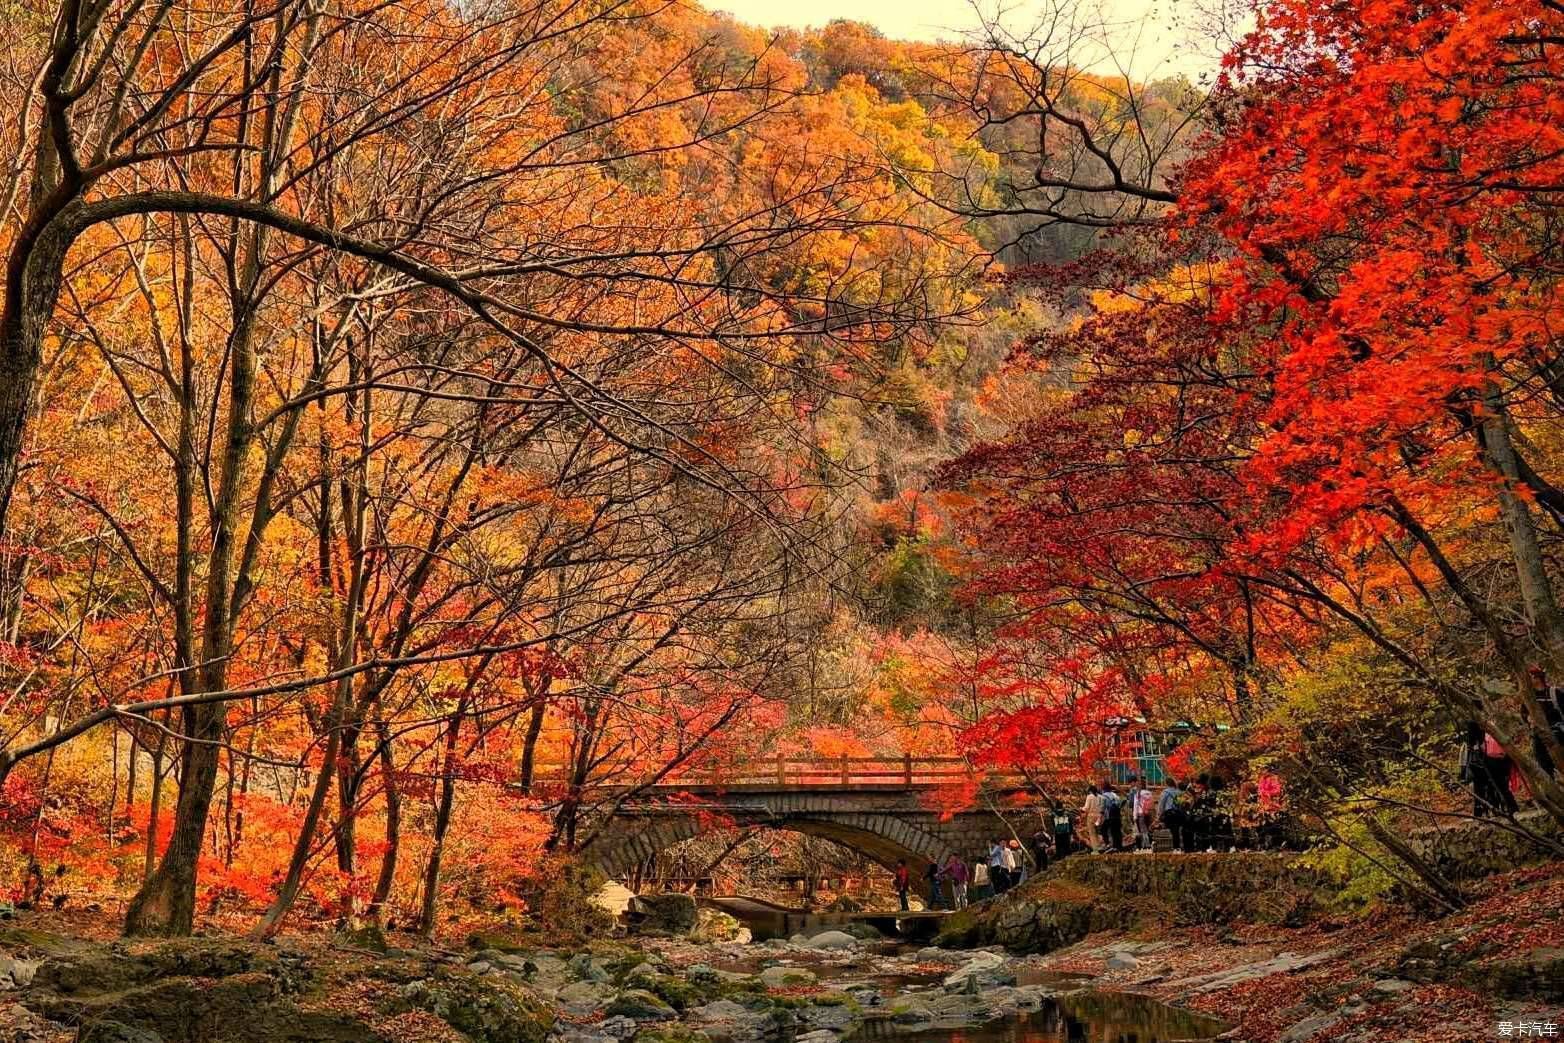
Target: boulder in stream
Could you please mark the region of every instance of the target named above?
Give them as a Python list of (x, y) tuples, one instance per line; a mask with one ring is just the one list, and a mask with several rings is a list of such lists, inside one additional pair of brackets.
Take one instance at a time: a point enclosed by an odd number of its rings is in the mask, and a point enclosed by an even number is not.
[(646, 933), (677, 935), (688, 933), (698, 923), (698, 908), (694, 898), (687, 894), (667, 893), (637, 896), (629, 904), (629, 914), (637, 930)]
[(667, 1020), (675, 1017), (674, 1008), (658, 996), (646, 990), (630, 989), (622, 993), (610, 1003), (606, 1009), (607, 1015), (627, 1017), (638, 1021), (647, 1020)]
[(845, 949), (855, 947), (858, 943), (858, 939), (843, 931), (835, 930), (828, 930), (802, 940), (801, 944), (811, 949)]
[(779, 989), (813, 985), (818, 979), (814, 973), (803, 968), (784, 966), (765, 967), (758, 975), (760, 982), (770, 989)]

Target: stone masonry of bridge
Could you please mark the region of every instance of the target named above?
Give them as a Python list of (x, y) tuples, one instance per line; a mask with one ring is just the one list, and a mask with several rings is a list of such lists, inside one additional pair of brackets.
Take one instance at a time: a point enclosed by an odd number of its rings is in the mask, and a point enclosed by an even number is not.
[(714, 828), (761, 826), (829, 838), (890, 867), (902, 858), (919, 874), (930, 860), (942, 860), (952, 849), (968, 861), (985, 852), (991, 839), (1009, 836), (1023, 824), (1013, 812), (1003, 816), (989, 809), (989, 800), (945, 818), (925, 806), (919, 789), (859, 787), (791, 789), (745, 786), (731, 792), (692, 794), (700, 803), (650, 802), (625, 807), (601, 828), (581, 854), (611, 877), (624, 877), (651, 856)]

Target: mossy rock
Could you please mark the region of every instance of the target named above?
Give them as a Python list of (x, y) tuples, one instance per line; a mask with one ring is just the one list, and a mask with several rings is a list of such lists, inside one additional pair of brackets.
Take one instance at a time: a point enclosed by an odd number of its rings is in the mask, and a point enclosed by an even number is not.
[(342, 930), (337, 933), (335, 939), (338, 944), (347, 948), (383, 955), (387, 954), (390, 948), (383, 928), (378, 924), (373, 922)]
[(552, 1015), (535, 995), (499, 976), (481, 977), (464, 974), (448, 974), (402, 985), (395, 1002), (384, 1013), (394, 1014), (417, 1010), (433, 1014), (464, 1034), (474, 1043), (542, 1043), (554, 1023)]
[(638, 1020), (660, 1020), (673, 1018), (675, 1014), (674, 1008), (657, 995), (646, 990), (630, 989), (621, 993), (604, 1011), (607, 1016), (623, 1016)]
[(809, 1001), (813, 1006), (828, 1007), (843, 1007), (855, 1013), (861, 1012), (862, 1008), (860, 1003), (850, 995), (844, 992), (833, 991), (819, 993), (809, 997)]
[(633, 1038), (633, 1043), (710, 1043), (710, 1038), (706, 1033), (678, 1023), (646, 1027), (638, 1031)]
[(595, 867), (567, 864), (557, 874), (550, 877), (526, 895), (532, 925), (557, 941), (607, 938), (619, 931), (617, 918), (593, 899), (606, 883), (606, 877)]
[(660, 976), (646, 980), (645, 989), (670, 1005), (674, 1010), (682, 1012), (691, 1007), (701, 1005), (714, 995), (714, 990), (690, 982), (682, 978), (671, 976)]
[(1273, 852), (1132, 856), (1077, 856), (1066, 859), (996, 900), (946, 918), (935, 943), (951, 948), (998, 944), (1023, 952), (1044, 952), (1070, 945), (1097, 931), (1238, 922), (1295, 925), (1304, 923), (1314, 908), (1324, 880), (1317, 874), (1298, 867), (1290, 856)]
[(657, 935), (685, 935), (697, 925), (699, 913), (697, 904), (691, 895), (679, 893), (665, 893), (636, 896), (631, 902), (629, 911), (637, 930), (642, 933)]
[(698, 911), (696, 923), (689, 933), (690, 940), (696, 942), (727, 942), (749, 937), (747, 930), (739, 920), (727, 913), (717, 910), (702, 908)]
[(43, 998), (30, 1008), (49, 1019), (87, 1025), (106, 1040), (114, 1038), (119, 1026), (145, 1032), (172, 1043), (192, 1043), (221, 1040), (264, 1039), (268, 1036), (252, 1033), (250, 1027), (256, 1025), (258, 1012), (264, 1011), (279, 995), (276, 979), (262, 972), (246, 972), (218, 979), (171, 977), (128, 989), (91, 996)]
[(77, 1043), (165, 1043), (162, 1036), (148, 1029), (127, 1025), (121, 1022), (109, 1020), (99, 1020), (83, 1027), (77, 1038)]
[(879, 929), (870, 924), (862, 922), (850, 922), (838, 928), (843, 932), (858, 940), (873, 941), (883, 940), (885, 936)]
[(715, 980), (710, 987), (713, 999), (728, 999), (740, 1002), (746, 1002), (757, 998), (764, 999), (768, 991), (763, 983), (754, 978), (745, 978), (740, 980), (720, 979)]
[(491, 950), (501, 953), (526, 955), (536, 946), (529, 947), (513, 936), (492, 932), (474, 932), (468, 935), (466, 942), (468, 948), (478, 951)]
[(251, 943), (230, 939), (184, 939), (151, 943), (117, 943), (111, 947), (60, 955), (45, 962), (33, 984), (66, 995), (119, 992), (169, 977), (224, 978), (267, 968), (276, 962), (276, 952)]

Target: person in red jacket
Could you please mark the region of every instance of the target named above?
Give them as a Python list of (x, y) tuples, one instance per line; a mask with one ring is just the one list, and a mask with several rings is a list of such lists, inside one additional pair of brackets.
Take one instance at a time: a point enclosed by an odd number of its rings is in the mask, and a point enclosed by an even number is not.
[(905, 860), (898, 860), (894, 875), (895, 888), (898, 895), (901, 911), (909, 911), (910, 874)]

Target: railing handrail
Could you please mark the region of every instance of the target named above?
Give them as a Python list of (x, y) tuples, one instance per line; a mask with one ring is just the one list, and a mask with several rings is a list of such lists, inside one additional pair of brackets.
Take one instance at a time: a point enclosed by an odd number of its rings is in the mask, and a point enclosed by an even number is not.
[[(782, 788), (897, 784), (905, 787), (938, 785), (975, 774), (967, 759), (957, 756), (869, 755), (812, 756), (779, 754), (769, 757), (728, 764), (706, 764), (683, 769), (646, 789), (655, 790), (770, 785)], [(560, 762), (536, 766), (533, 779), (541, 781), (566, 777), (569, 766)], [(986, 773), (987, 777), (1014, 780), (1024, 778), (1020, 773)]]

